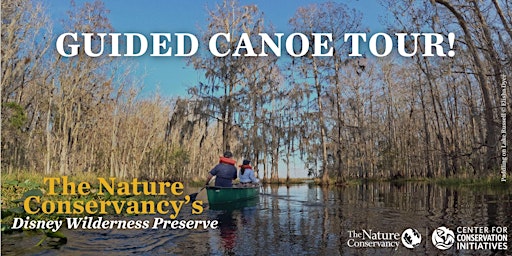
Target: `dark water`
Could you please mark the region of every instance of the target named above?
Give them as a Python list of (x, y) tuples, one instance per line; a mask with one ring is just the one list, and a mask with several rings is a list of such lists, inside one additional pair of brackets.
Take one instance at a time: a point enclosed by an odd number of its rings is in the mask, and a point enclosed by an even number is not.
[[(41, 234), (29, 232), (2, 235), (2, 255), (194, 255), (442, 255), (512, 255), (512, 240), (508, 234), (512, 232), (512, 193), (510, 189), (486, 189), (450, 188), (424, 183), (393, 184), (389, 183), (370, 183), (365, 185), (325, 189), (313, 185), (279, 186), (270, 186), (262, 188), (259, 201), (227, 210), (214, 210), (207, 207), (203, 214), (192, 216), (183, 208), (180, 219), (207, 219), (220, 221), (218, 229), (176, 230), (167, 229), (113, 230), (62, 230), (68, 238), (67, 244), (57, 244), (54, 239), (48, 239), (39, 247), (33, 247), (41, 238)], [(460, 226), (501, 227), (508, 228), (506, 245), (509, 250), (458, 250), (454, 244), (450, 249), (442, 251), (433, 246), (431, 239), (432, 232), (442, 225), (454, 231)], [(402, 234), (408, 228), (416, 229), (422, 237), (421, 241), (415, 248), (407, 249), (399, 239), (397, 248), (382, 248), (378, 247), (360, 248), (348, 247), (351, 232), (360, 234), (363, 229), (367, 232), (394, 233)], [(144, 219), (153, 220), (154, 216), (132, 216), (121, 219)], [(204, 193), (197, 199), (205, 199)]]

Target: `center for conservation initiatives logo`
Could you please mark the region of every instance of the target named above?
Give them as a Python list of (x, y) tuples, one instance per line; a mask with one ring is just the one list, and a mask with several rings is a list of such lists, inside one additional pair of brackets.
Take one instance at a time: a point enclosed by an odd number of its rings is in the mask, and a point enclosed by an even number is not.
[(436, 229), (435, 229), (432, 235), (432, 242), (435, 247), (441, 250), (446, 250), (452, 247), (452, 246), (455, 242), (455, 236), (453, 231), (443, 226), (440, 227)]
[(460, 226), (453, 230), (443, 226), (436, 228), (432, 233), (432, 244), (437, 248), (441, 250), (447, 250), (454, 247), (458, 250), (508, 250), (508, 227), (504, 226), (493, 226), (489, 227), (481, 226)]

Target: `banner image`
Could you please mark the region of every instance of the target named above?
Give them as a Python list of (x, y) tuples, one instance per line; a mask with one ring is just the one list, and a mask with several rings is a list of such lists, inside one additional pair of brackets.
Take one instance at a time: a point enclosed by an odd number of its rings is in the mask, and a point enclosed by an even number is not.
[(1, 255), (465, 255), (511, 255), (509, 234), (512, 227), (511, 143), (512, 15), (512, 3), (504, 0), (388, 0), (290, 1), (228, 0), (202, 1), (6, 0), (1, 2)]

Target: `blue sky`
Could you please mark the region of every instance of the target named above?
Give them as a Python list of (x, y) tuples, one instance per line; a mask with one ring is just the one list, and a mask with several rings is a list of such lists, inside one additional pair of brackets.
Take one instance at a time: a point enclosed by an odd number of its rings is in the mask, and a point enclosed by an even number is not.
[[(110, 11), (109, 18), (116, 32), (134, 32), (143, 34), (147, 36), (152, 32), (172, 33), (181, 32), (191, 33), (199, 37), (198, 28), (205, 25), (207, 19), (206, 8), (212, 9), (218, 1), (177, 1), (155, 0), (150, 1), (130, 0), (111, 0), (104, 3)], [(194, 85), (203, 80), (202, 73), (187, 65), (185, 57), (151, 57), (147, 54), (141, 57), (130, 57), (137, 65), (139, 75), (143, 75), (145, 85), (144, 94), (157, 90), (165, 96), (172, 96), (185, 95), (188, 87)], [(290, 1), (257, 1), (241, 0), (240, 5), (256, 4), (264, 14), (266, 21), (270, 21), (275, 28), (276, 32), (292, 33), (288, 21), (294, 14), (299, 6), (306, 6), (312, 3), (325, 1), (300, 0)], [(370, 33), (381, 32), (383, 28), (378, 21), (378, 16), (384, 12), (381, 6), (374, 0), (346, 0), (340, 1), (362, 12), (364, 26), (370, 28)], [(70, 5), (68, 1), (45, 1), (52, 18), (65, 17)], [(85, 1), (76, 0), (78, 7)]]
[[(147, 1), (135, 0), (104, 0), (106, 7), (110, 12), (109, 18), (115, 32), (122, 33), (139, 33), (147, 36), (151, 33), (191, 33), (200, 38), (199, 29), (207, 26), (207, 8), (213, 9), (217, 3), (222, 3), (222, 0), (211, 1), (197, 0), (182, 1), (152, 0)], [(155, 91), (166, 97), (181, 96), (187, 96), (187, 89), (204, 81), (203, 73), (186, 64), (187, 59), (182, 57), (150, 57), (149, 53), (141, 57), (125, 57), (138, 64), (137, 75), (142, 76), (144, 82), (143, 97), (150, 95)], [(241, 5), (253, 4), (258, 6), (260, 11), (264, 13), (265, 23), (271, 22), (276, 32), (287, 34), (292, 33), (288, 20), (293, 17), (299, 7), (326, 1), (320, 0), (290, 0), (286, 1), (272, 0), (267, 1), (247, 0), (239, 0)], [(361, 12), (363, 16), (363, 31), (352, 31), (373, 34), (380, 32), (387, 32), (384, 25), (379, 22), (382, 17), (387, 14), (385, 9), (379, 4), (379, 0), (337, 0), (342, 3)], [(57, 21), (66, 16), (66, 12), (70, 7), (69, 0), (56, 1), (48, 0), (33, 0), (44, 2), (56, 24), (55, 37), (64, 32)], [(75, 0), (79, 7), (87, 0)], [(69, 31), (81, 33), (85, 31)]]
[[(114, 28), (115, 32), (124, 33), (133, 32), (149, 36), (151, 32), (170, 33), (191, 33), (199, 37), (199, 27), (205, 27), (207, 19), (206, 8), (212, 9), (217, 2), (222, 3), (222, 0), (216, 1), (178, 1), (156, 0), (149, 1), (131, 0), (104, 0), (106, 7), (110, 12), (109, 19)], [(151, 57), (148, 53), (141, 57), (128, 57), (137, 64), (138, 68), (136, 72), (140, 75), (144, 74), (144, 88), (142, 92), (142, 97), (150, 95), (157, 90), (162, 95), (167, 97), (180, 96), (186, 96), (188, 88), (204, 80), (201, 71), (196, 71), (186, 63), (186, 59), (182, 57)], [(271, 22), (277, 32), (288, 34), (292, 33), (288, 21), (295, 13), (298, 7), (326, 1), (301, 0), (287, 1), (258, 1), (240, 0), (240, 5), (255, 4), (264, 13), (266, 22)], [(378, 23), (379, 17), (384, 13), (384, 9), (376, 2), (379, 0), (345, 0), (339, 1), (360, 11), (363, 15), (363, 27), (368, 28), (370, 33), (384, 32), (384, 26)], [(59, 22), (60, 19), (67, 16), (66, 12), (70, 7), (69, 1), (55, 1), (43, 0), (54, 20), (56, 37), (63, 32)], [(307, 172), (301, 164), (292, 166), (292, 177), (304, 177)], [(82, 5), (85, 0), (75, 0), (78, 6)], [(280, 170), (280, 176), (284, 175), (285, 167)], [(357, 32), (369, 32), (367, 31), (353, 31)]]

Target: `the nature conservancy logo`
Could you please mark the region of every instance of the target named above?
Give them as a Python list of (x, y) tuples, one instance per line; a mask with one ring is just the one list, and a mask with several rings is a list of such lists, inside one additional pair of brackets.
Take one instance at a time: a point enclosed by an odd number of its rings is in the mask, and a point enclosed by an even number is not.
[(435, 247), (441, 250), (446, 250), (452, 247), (452, 246), (455, 242), (455, 236), (453, 231), (443, 226), (438, 228), (432, 233), (432, 242)]
[(349, 238), (347, 241), (347, 245), (352, 248), (393, 248), (398, 249), (400, 241), (400, 233), (392, 232), (386, 232), (376, 231), (372, 229), (364, 229), (360, 230), (348, 230)]
[(508, 232), (507, 227), (496, 226), (490, 227), (482, 227), (478, 226), (468, 227), (458, 227), (453, 231), (443, 226), (434, 230), (432, 234), (432, 242), (435, 247), (441, 250), (448, 250), (455, 244), (456, 250), (508, 250)]
[(409, 228), (401, 233), (397, 232), (387, 232), (377, 231), (372, 229), (352, 230), (348, 231), (349, 238), (346, 243), (349, 247), (354, 248), (393, 248), (398, 249), (401, 242), (406, 248), (411, 249), (417, 247), (421, 242), (421, 236), (417, 229)]
[(406, 248), (412, 249), (418, 246), (421, 242), (421, 236), (419, 232), (415, 229), (411, 228), (408, 228), (403, 232), (401, 236), (401, 240), (403, 244)]

